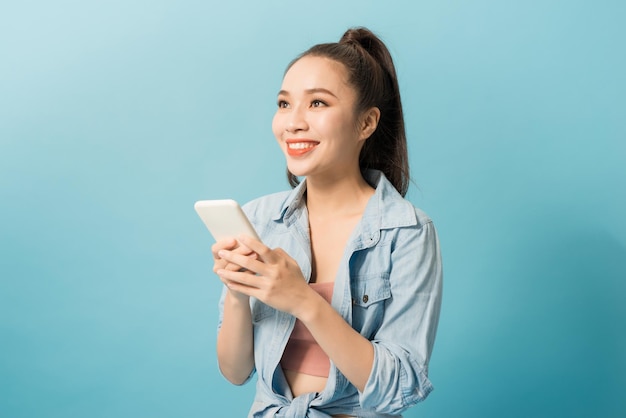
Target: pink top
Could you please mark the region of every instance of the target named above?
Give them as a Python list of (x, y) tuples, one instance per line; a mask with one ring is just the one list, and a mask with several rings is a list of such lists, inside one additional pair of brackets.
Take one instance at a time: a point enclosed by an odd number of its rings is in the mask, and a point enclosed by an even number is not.
[[(330, 361), (328, 357), (314, 339), (310, 332), (300, 320), (296, 320), (295, 325), (282, 357), (281, 365), (284, 369), (321, 377), (328, 377), (330, 366)], [(311, 288), (321, 295), (330, 304), (333, 292), (334, 282), (327, 283), (310, 283)]]

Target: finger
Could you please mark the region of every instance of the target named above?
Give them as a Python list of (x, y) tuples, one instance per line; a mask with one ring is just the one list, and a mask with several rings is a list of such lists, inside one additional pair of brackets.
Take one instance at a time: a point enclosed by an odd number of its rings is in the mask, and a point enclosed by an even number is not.
[(254, 288), (258, 289), (260, 287), (262, 279), (258, 276), (249, 272), (239, 272), (227, 270), (217, 270), (217, 273), (221, 280), (227, 285), (232, 288), (231, 284), (241, 285), (250, 288)]
[[(242, 286), (247, 286), (237, 281), (235, 281), (227, 277), (230, 273), (239, 273), (227, 270), (217, 270), (216, 273), (217, 274), (220, 281), (224, 284), (230, 287), (231, 287), (230, 284), (236, 284)], [(254, 276), (252, 273), (248, 272), (246, 273), (241, 273), (244, 274), (249, 274)]]
[(272, 249), (263, 244), (262, 242), (251, 237), (246, 235), (240, 235), (237, 239), (241, 244), (246, 246), (259, 255), (261, 261), (266, 262), (271, 262), (276, 261), (273, 253)]
[(236, 264), (227, 262), (221, 259), (218, 254), (220, 250), (224, 249), (233, 250), (238, 253), (254, 259), (255, 259), (259, 256), (246, 246), (241, 244), (233, 238), (222, 240), (213, 245), (212, 249), (214, 260), (214, 266), (213, 271), (216, 272), (217, 270), (222, 268), (234, 271), (244, 270), (242, 267)]
[[(239, 254), (251, 260), (255, 260), (259, 257), (258, 256), (257, 254), (252, 252), (252, 253), (248, 250), (243, 250), (241, 253), (238, 247), (234, 252), (235, 254)], [(229, 270), (236, 271), (243, 271), (248, 270), (245, 268), (238, 264), (230, 262), (229, 261), (225, 268)]]
[(257, 260), (257, 257), (242, 255), (237, 253), (236, 251), (220, 250), (217, 255), (224, 260), (237, 265), (245, 269), (252, 271), (256, 273), (261, 273), (262, 268), (263, 270), (264, 263)]
[[(252, 252), (249, 248), (243, 245), (238, 244), (237, 243), (238, 247), (232, 251), (234, 251), (234, 253), (242, 255), (248, 257), (252, 259), (256, 259), (258, 257), (256, 253)], [(235, 271), (242, 271), (247, 270), (239, 265), (228, 261), (224, 268), (228, 270)]]
[(243, 255), (252, 259), (257, 259), (258, 255), (248, 247), (241, 243), (238, 243), (238, 247), (234, 250), (237, 254), (239, 254)]
[(259, 289), (243, 285), (236, 282), (230, 281), (225, 281), (224, 284), (232, 291), (254, 298), (258, 298), (259, 293)]
[(237, 241), (237, 246), (236, 250), (239, 254), (248, 255), (249, 255), (255, 252), (254, 251), (244, 244), (238, 240)]
[(224, 249), (229, 250), (235, 249), (237, 247), (238, 243), (234, 238), (228, 238), (230, 239), (226, 239), (216, 242), (212, 247), (212, 253), (215, 260), (217, 260), (221, 257), (218, 256), (219, 251)]
[[(234, 263), (222, 258), (220, 258), (214, 261), (213, 271), (217, 273), (217, 270), (224, 269), (234, 271), (243, 271), (247, 269), (238, 264)], [(249, 257), (252, 259), (256, 259), (256, 253), (245, 257)]]
[(222, 268), (231, 271), (245, 271), (247, 270), (243, 267), (237, 264), (233, 263), (228, 263)]

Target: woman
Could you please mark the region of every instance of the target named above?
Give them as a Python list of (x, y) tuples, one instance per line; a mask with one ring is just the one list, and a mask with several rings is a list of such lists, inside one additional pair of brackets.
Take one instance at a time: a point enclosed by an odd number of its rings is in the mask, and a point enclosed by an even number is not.
[(243, 384), (256, 372), (258, 376), (256, 396), (249, 415), (255, 417), (398, 416), (405, 409), (426, 398), (433, 387), (426, 377), (440, 310), (442, 271), (437, 234), (430, 219), (404, 199), (409, 180), (408, 160), (401, 102), (394, 65), (386, 46), (369, 29), (349, 29), (338, 43), (315, 45), (292, 62), (285, 73), (272, 126), (275, 137), (285, 155), (292, 190), (259, 198), (243, 206), (263, 242), (245, 236), (218, 242), (213, 246), (214, 270), (225, 285), (221, 300), (217, 350), (220, 371), (233, 384)]

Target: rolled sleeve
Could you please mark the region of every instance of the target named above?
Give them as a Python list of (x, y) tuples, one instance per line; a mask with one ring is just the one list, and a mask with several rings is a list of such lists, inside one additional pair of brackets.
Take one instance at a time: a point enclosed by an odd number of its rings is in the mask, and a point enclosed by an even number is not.
[(362, 393), (359, 393), (361, 406), (366, 409), (373, 409), (380, 413), (397, 414), (426, 398), (434, 388), (428, 378), (428, 364), (434, 343), (441, 305), (442, 283), (442, 263), (437, 233), (431, 221), (429, 221), (422, 225), (398, 230), (398, 236), (392, 249), (390, 277), (391, 297), (386, 303), (383, 321), (372, 341), (374, 349), (374, 361), (370, 375)]

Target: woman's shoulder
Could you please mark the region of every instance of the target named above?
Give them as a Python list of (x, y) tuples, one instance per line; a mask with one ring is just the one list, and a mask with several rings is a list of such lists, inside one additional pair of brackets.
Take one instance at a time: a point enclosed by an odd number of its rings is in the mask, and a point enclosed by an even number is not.
[(409, 200), (403, 197), (393, 189), (391, 193), (385, 194), (381, 200), (381, 207), (382, 225), (389, 227), (412, 227), (421, 228), (432, 223), (432, 219), (426, 212)]
[(377, 215), (381, 217), (381, 225), (385, 228), (415, 227), (420, 228), (433, 222), (425, 211), (418, 207), (411, 201), (399, 193), (397, 189), (392, 185), (384, 174), (377, 170), (368, 170), (367, 177), (371, 184), (376, 185), (376, 191), (378, 208)]
[(430, 216), (423, 210), (411, 204), (412, 207), (416, 217), (417, 223), (417, 225), (421, 227), (428, 224), (432, 224), (433, 222)]

